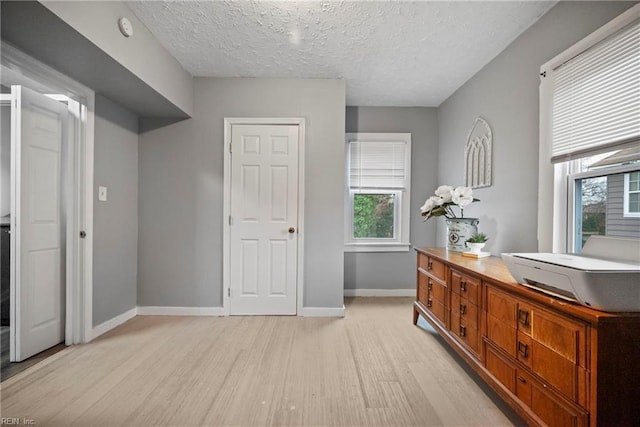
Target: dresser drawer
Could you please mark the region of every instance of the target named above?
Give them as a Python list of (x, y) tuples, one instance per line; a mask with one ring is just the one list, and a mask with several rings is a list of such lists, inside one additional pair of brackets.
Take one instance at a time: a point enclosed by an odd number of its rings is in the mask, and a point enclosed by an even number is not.
[(538, 342), (552, 351), (580, 366), (587, 367), (586, 355), (587, 351), (587, 325), (569, 317), (554, 313), (534, 306), (531, 309), (531, 322), (530, 334), (534, 341)]
[(517, 336), (516, 321), (516, 315), (517, 301), (512, 297), (490, 286), (487, 286), (487, 302), (486, 331), (487, 338), (514, 358), (516, 357), (516, 340)]
[(468, 316), (464, 317), (460, 316), (457, 313), (451, 312), (451, 319), (450, 330), (459, 340), (465, 344), (477, 355), (479, 355), (480, 343), (480, 338), (477, 326), (477, 322), (474, 318), (471, 322)]
[(569, 403), (543, 383), (537, 380), (525, 370), (520, 368), (493, 348), (487, 344), (485, 366), (490, 373), (513, 394), (527, 406), (531, 408), (536, 415), (549, 426), (585, 426), (589, 422), (587, 413), (574, 405)]
[(455, 315), (460, 317), (463, 323), (471, 326), (475, 329), (479, 330), (479, 311), (478, 306), (469, 302), (468, 300), (461, 298), (458, 294), (452, 293), (451, 296), (451, 316)]
[[(537, 381), (531, 379), (530, 384), (530, 392), (528, 392), (531, 400), (530, 407), (537, 416), (549, 426), (558, 427), (582, 427), (588, 425), (588, 415), (586, 412), (567, 404), (546, 387)], [(519, 374), (519, 378), (523, 378)]]
[(427, 276), (427, 288), (432, 298), (444, 304), (445, 302), (446, 286)]
[(446, 279), (446, 271), (445, 264), (438, 260), (421, 253), (419, 253), (418, 264), (419, 268), (420, 268), (437, 278), (443, 281), (447, 280)]
[(446, 324), (445, 309), (445, 305), (442, 303), (432, 298), (429, 298), (426, 305), (428, 310), (444, 325)]
[(569, 399), (583, 407), (587, 407), (587, 401), (586, 390), (588, 378), (588, 373), (586, 369), (577, 365), (573, 362), (545, 346), (534, 340), (532, 340), (530, 351), (525, 359), (531, 360), (526, 366), (530, 366), (531, 370)]
[(446, 286), (433, 279), (429, 276), (420, 272), (418, 274), (418, 282), (417, 297), (419, 302), (437, 318), (441, 321), (443, 325), (446, 323), (445, 297), (446, 293)]
[(417, 296), (417, 300), (426, 306), (427, 305), (427, 301), (429, 297), (429, 293), (427, 285), (426, 277), (424, 275), (420, 274), (419, 278)]
[(467, 298), (471, 303), (478, 305), (480, 290), (480, 281), (477, 279), (459, 272), (455, 270), (451, 270), (451, 288), (453, 293), (457, 293), (463, 297)]

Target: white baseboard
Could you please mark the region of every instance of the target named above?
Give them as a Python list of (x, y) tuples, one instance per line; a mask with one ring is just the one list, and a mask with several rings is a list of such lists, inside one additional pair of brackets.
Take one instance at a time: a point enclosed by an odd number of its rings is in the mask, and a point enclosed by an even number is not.
[(181, 316), (224, 316), (223, 307), (174, 307), (152, 306), (139, 306), (137, 311), (138, 315), (158, 315)]
[(411, 288), (409, 289), (344, 289), (344, 296), (347, 297), (415, 297), (416, 293), (416, 288)]
[(115, 317), (92, 328), (91, 336), (91, 340), (92, 340), (131, 319), (138, 314), (138, 308), (134, 307), (126, 312), (119, 315)]
[(345, 313), (345, 306), (337, 308), (329, 307), (303, 307), (300, 316), (305, 317), (344, 317)]

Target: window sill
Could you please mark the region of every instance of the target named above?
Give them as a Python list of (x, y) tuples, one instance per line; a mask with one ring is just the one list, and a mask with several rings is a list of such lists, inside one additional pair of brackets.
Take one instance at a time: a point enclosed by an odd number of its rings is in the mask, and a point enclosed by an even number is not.
[(409, 252), (411, 247), (410, 243), (346, 243), (344, 248), (344, 252)]

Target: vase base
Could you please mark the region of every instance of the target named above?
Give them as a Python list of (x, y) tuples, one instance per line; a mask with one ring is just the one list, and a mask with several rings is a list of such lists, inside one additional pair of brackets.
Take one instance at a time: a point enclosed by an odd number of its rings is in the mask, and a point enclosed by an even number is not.
[(481, 252), (477, 253), (469, 252), (462, 252), (462, 255), (467, 257), (476, 258), (482, 258), (491, 256), (491, 253), (489, 252)]

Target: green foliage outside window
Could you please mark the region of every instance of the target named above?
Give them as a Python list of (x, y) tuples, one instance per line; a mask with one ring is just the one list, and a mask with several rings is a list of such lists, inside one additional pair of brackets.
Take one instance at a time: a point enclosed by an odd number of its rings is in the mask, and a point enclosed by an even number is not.
[(606, 217), (607, 195), (607, 176), (603, 177), (587, 178), (581, 180), (581, 190), (582, 194), (581, 209), (581, 236), (582, 248), (591, 235), (606, 235)]
[(395, 194), (355, 194), (353, 197), (354, 208), (353, 215), (353, 232), (354, 238), (385, 238), (394, 239)]

